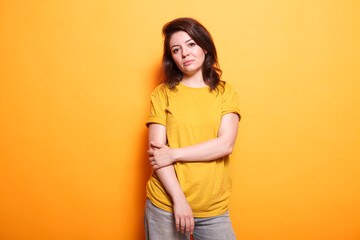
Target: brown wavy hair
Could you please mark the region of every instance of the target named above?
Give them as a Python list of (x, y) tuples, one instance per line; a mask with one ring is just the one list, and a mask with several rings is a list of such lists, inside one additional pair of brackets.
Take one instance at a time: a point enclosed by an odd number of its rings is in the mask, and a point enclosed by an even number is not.
[(164, 38), (164, 49), (162, 61), (162, 75), (164, 83), (171, 89), (175, 89), (182, 79), (183, 78), (183, 74), (177, 66), (172, 57), (169, 41), (171, 37), (175, 32), (182, 31), (186, 32), (202, 49), (206, 51), (205, 59), (202, 68), (202, 73), (205, 84), (209, 86), (211, 91), (218, 88), (219, 86), (224, 87), (224, 82), (220, 80), (222, 72), (219, 66), (216, 49), (212, 37), (206, 28), (196, 20), (192, 18), (178, 18), (165, 24), (162, 30)]

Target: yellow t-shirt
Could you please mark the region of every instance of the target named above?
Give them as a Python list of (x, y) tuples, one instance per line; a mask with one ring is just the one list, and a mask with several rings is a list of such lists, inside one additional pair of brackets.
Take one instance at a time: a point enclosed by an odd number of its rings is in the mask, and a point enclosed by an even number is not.
[[(224, 90), (214, 91), (210, 92), (208, 86), (201, 88), (194, 88), (186, 86), (180, 83), (175, 90), (170, 90), (165, 84), (161, 84), (151, 93), (151, 106), (147, 124), (156, 123), (166, 126), (166, 134), (169, 148), (180, 148), (200, 143), (217, 137), (221, 121), (222, 116), (228, 113), (236, 113), (240, 116), (238, 105), (238, 98), (237, 94), (229, 84), (225, 83)], [(229, 165), (229, 155), (218, 160), (197, 162), (177, 162), (173, 164), (181, 187), (192, 209), (194, 217), (210, 217), (220, 215), (226, 212), (228, 208), (229, 200), (231, 192), (231, 181)], [(167, 211), (172, 212), (172, 201), (154, 171), (147, 184), (146, 188), (147, 196), (153, 204), (162, 209)]]

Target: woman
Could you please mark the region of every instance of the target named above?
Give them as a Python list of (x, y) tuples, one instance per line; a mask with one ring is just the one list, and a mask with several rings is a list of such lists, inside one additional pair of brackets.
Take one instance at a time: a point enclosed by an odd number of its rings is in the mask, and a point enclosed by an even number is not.
[(229, 164), (229, 155), (232, 151), (236, 139), (240, 117), (238, 106), (238, 96), (230, 85), (220, 80), (221, 72), (218, 66), (216, 49), (210, 34), (199, 22), (191, 18), (178, 18), (168, 23), (163, 27), (164, 43), (163, 63), (164, 82), (157, 87), (151, 94), (151, 107), (147, 125), (149, 129), (149, 161), (154, 171), (147, 184), (147, 200), (144, 218), (147, 239), (155, 240), (160, 239), (189, 239), (192, 233), (194, 240), (201, 239), (236, 239), (228, 213), (228, 207), (231, 190), (231, 182)]

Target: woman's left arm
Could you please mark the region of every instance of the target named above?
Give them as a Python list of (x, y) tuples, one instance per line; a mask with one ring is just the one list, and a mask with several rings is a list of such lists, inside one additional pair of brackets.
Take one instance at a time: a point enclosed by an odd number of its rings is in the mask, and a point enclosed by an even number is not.
[(152, 147), (159, 149), (157, 151), (149, 150), (148, 153), (150, 156), (149, 160), (151, 164), (154, 169), (158, 169), (169, 165), (175, 162), (180, 161), (185, 161), (189, 162), (196, 161), (209, 161), (217, 159), (223, 157), (232, 153), (235, 142), (237, 136), (239, 120), (239, 116), (234, 113), (228, 113), (222, 117), (220, 126), (217, 138), (212, 139), (198, 144), (186, 147), (173, 149), (161, 143), (151, 142)]

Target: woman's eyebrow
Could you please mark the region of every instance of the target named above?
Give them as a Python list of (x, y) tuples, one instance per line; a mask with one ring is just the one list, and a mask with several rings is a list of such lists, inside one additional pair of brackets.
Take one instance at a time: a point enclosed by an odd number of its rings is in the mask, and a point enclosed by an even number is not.
[[(191, 39), (186, 40), (185, 43), (189, 42), (190, 41), (194, 39), (189, 38)], [(172, 48), (176, 46), (181, 46), (177, 44), (173, 45), (170, 47)]]

